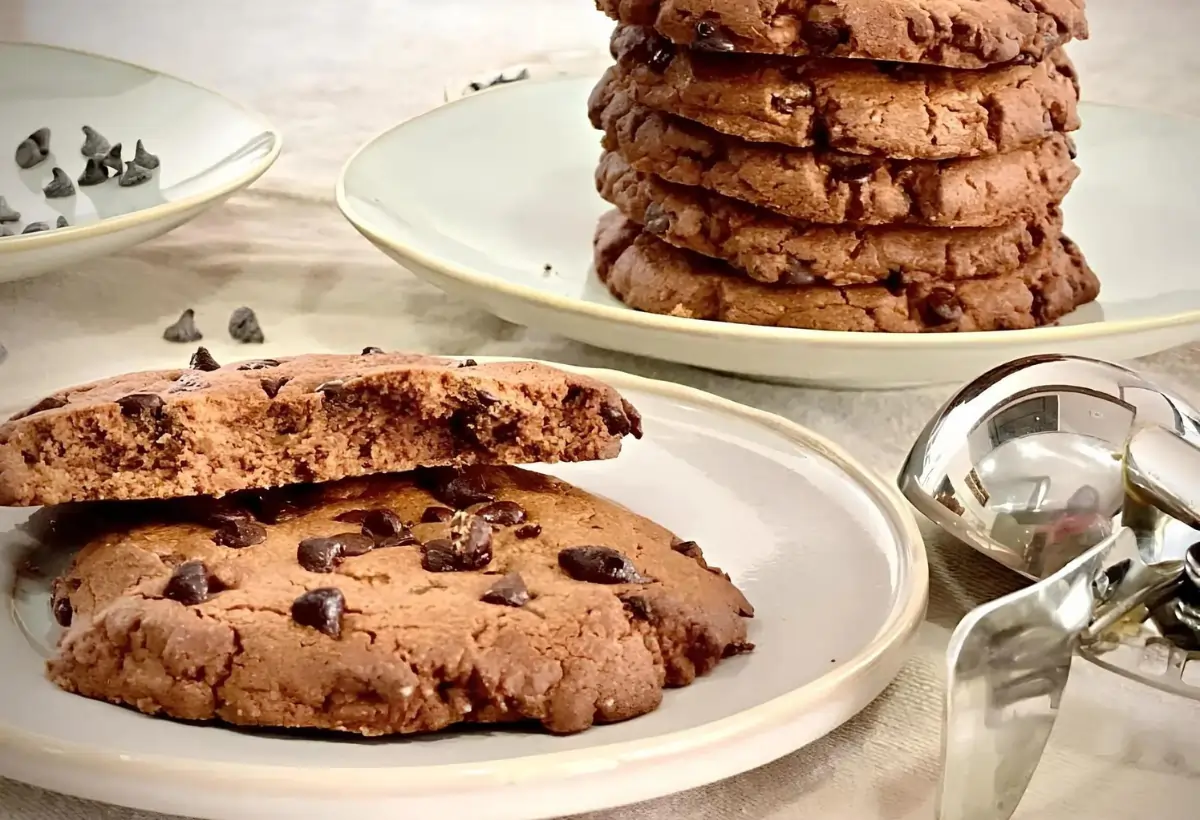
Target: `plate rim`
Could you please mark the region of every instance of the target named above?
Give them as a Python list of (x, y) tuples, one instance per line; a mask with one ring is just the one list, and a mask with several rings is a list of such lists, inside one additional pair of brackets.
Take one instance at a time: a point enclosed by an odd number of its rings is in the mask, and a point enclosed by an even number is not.
[(219, 186), (190, 196), (81, 225), (73, 225), (57, 230), (7, 237), (0, 245), (0, 259), (9, 254), (45, 248), (77, 240), (106, 236), (126, 229), (169, 219), (219, 200), (252, 184), (270, 169), (281, 154), (283, 143), (282, 134), (265, 116), (247, 104), (199, 83), (137, 63), (86, 50), (40, 42), (12, 40), (0, 37), (0, 48), (15, 46), (73, 54), (104, 62), (118, 64), (186, 85), (224, 100), (261, 126), (263, 134), (270, 136), (272, 147), (263, 158), (246, 172)]
[[(833, 441), (789, 419), (691, 387), (609, 369), (586, 368), (554, 363), (550, 365), (605, 381), (620, 390), (632, 389), (734, 415), (783, 435), (800, 447), (824, 458), (865, 491), (893, 528), (908, 583), (899, 593), (881, 628), (863, 649), (817, 679), (736, 714), (687, 729), (581, 749), (483, 761), (407, 767), (361, 766), (330, 769), (290, 765), (199, 761), (162, 755), (123, 754), (92, 745), (57, 739), (0, 723), (0, 754), (19, 754), (23, 770), (40, 770), (40, 763), (52, 764), (51, 769), (89, 776), (119, 776), (133, 772), (187, 777), (190, 787), (286, 784), (294, 793), (325, 797), (343, 795), (350, 787), (363, 797), (415, 797), (450, 788), (465, 790), (550, 784), (597, 772), (595, 761), (602, 758), (604, 771), (615, 772), (632, 765), (667, 764), (695, 753), (717, 748), (721, 743), (769, 733), (789, 721), (817, 711), (821, 703), (843, 687), (868, 679), (882, 661), (908, 647), (925, 618), (929, 594), (929, 567), (926, 548), (912, 507), (889, 481), (863, 465)], [(514, 360), (510, 357), (476, 356), (479, 361)]]
[[(757, 326), (646, 313), (621, 306), (606, 305), (554, 293), (507, 279), (421, 250), (416, 244), (392, 238), (370, 226), (370, 221), (356, 211), (348, 198), (345, 178), (360, 156), (384, 139), (418, 121), (425, 120), (496, 95), (471, 94), (448, 101), (384, 129), (359, 146), (343, 164), (333, 191), (338, 209), (358, 232), (389, 255), (414, 263), (417, 269), (407, 266), (418, 277), (442, 289), (436, 280), (419, 272), (422, 267), (455, 281), (465, 289), (492, 291), (503, 297), (516, 299), (540, 309), (680, 336), (701, 337), (720, 342), (761, 342), (810, 345), (869, 350), (884, 348), (917, 351), (960, 347), (964, 344), (995, 349), (1042, 344), (1049, 345), (1156, 331), (1200, 323), (1200, 309), (1152, 317), (1028, 329), (950, 333), (897, 333), (838, 331)], [(511, 92), (516, 88), (542, 88), (560, 83), (592, 80), (590, 76), (579, 75), (526, 81), (485, 90)], [(1112, 104), (1092, 104), (1120, 110), (1140, 110)], [(471, 301), (486, 306), (485, 300), (472, 297)]]

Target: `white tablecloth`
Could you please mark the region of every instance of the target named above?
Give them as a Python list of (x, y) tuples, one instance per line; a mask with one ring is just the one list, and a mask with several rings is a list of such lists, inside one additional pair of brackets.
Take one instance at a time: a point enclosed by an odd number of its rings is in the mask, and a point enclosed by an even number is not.
[[(264, 111), (285, 133), (285, 151), (275, 168), (254, 187), (205, 217), (141, 249), (70, 272), (0, 286), (0, 329), (12, 355), (0, 372), (41, 379), (47, 389), (105, 352), (61, 341), (73, 328), (111, 335), (113, 345), (160, 330), (186, 305), (261, 304), (305, 268), (321, 286), (295, 296), (296, 314), (271, 319), (318, 337), (351, 321), (362, 323), (363, 343), (451, 353), (518, 355), (610, 367), (683, 382), (788, 416), (834, 439), (884, 474), (893, 475), (912, 439), (949, 390), (848, 394), (758, 384), (597, 350), (509, 325), (449, 298), (406, 275), (354, 233), (336, 212), (331, 195), (337, 171), (352, 150), (382, 128), (440, 103), (445, 82), (554, 51), (604, 47), (610, 24), (584, 0), (303, 0), (205, 0), (0, 0), (0, 39), (25, 39), (78, 47), (154, 66), (223, 91)], [(964, 549), (932, 544), (933, 598), (913, 660), (894, 686), (865, 713), (823, 741), (755, 772), (693, 792), (591, 816), (593, 820), (742, 819), (754, 820), (926, 820), (932, 816), (938, 749), (941, 655), (950, 630), (967, 608), (1014, 587), (1015, 580)], [(1086, 816), (1103, 820), (1194, 820), (1200, 813), (1200, 705), (1155, 693), (1081, 663), (1076, 669), (1050, 750), (1017, 817), (1029, 820)], [(1200, 0), (1090, 0), (1094, 40), (1073, 47), (1088, 99), (1200, 113), (1200, 61), (1194, 43), (1200, 24)], [(24, 820), (99, 818), (150, 820), (152, 816), (55, 795), (0, 780), (0, 817)], [(1182, 384), (1182, 392), (1200, 399), (1200, 348), (1191, 346), (1139, 363)]]

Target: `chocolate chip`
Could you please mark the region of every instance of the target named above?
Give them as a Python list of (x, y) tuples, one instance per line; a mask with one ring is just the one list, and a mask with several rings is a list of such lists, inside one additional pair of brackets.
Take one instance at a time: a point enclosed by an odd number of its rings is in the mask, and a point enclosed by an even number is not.
[(231, 519), (222, 524), (212, 536), (213, 542), (219, 545), (237, 549), (241, 549), (264, 542), (267, 534), (264, 527), (257, 523), (241, 519)]
[(344, 558), (364, 555), (373, 548), (373, 541), (363, 534), (350, 532), (327, 537), (315, 537), (302, 540), (297, 547), (297, 561), (307, 571), (321, 573), (330, 573)]
[(292, 604), (291, 613), (293, 620), (299, 625), (313, 628), (335, 639), (341, 636), (345, 599), (343, 593), (335, 588), (328, 587), (311, 590), (298, 597)]
[(362, 355), (371, 355), (384, 354), (385, 352), (382, 348), (374, 346), (367, 346), (362, 351)]
[(906, 286), (904, 272), (900, 269), (890, 269), (888, 276), (882, 283), (891, 295), (899, 297), (906, 293)]
[(66, 399), (54, 396), (50, 396), (41, 400), (31, 407), (13, 417), (13, 420), (21, 419), (51, 410), (58, 409), (67, 406), (68, 403)]
[(1010, 65), (1015, 66), (1036, 66), (1041, 60), (1038, 56), (1027, 52), (1021, 52), (1017, 57), (1010, 61)]
[(254, 311), (250, 308), (243, 305), (232, 312), (228, 325), (229, 336), (242, 343), (262, 343), (266, 340)]
[(810, 19), (804, 24), (803, 31), (804, 37), (814, 54), (828, 54), (849, 41), (849, 30), (839, 21)]
[(215, 593), (221, 591), (221, 585), (210, 573), (205, 564), (200, 561), (188, 561), (176, 567), (163, 590), (164, 597), (188, 606), (196, 605), (205, 602)]
[(934, 288), (924, 300), (923, 306), (927, 321), (932, 325), (946, 324), (957, 321), (963, 317), (963, 308), (956, 296), (950, 291), (943, 288)]
[(6, 223), (19, 222), (21, 218), (21, 213), (10, 207), (4, 197), (0, 195), (0, 224)]
[(272, 525), (296, 518), (303, 514), (303, 510), (297, 502), (284, 491), (274, 490), (255, 493), (249, 495), (255, 517), (262, 523)]
[(622, 408), (629, 422), (630, 433), (635, 439), (639, 440), (643, 438), (644, 432), (642, 414), (627, 400), (622, 397)]
[(362, 521), (362, 530), (363, 534), (372, 538), (378, 547), (402, 546), (416, 543), (417, 539), (396, 513), (389, 509), (379, 508), (366, 511)]
[(22, 169), (30, 169), (35, 167), (45, 160), (49, 152), (40, 147), (35, 137), (38, 132), (18, 144), (14, 157), (17, 165)]
[(89, 158), (106, 155), (111, 147), (109, 141), (93, 128), (84, 124), (82, 129), (85, 139), (81, 147), (80, 153), (85, 157)]
[(369, 510), (365, 509), (352, 509), (341, 513), (335, 516), (334, 520), (339, 522), (356, 524), (361, 525), (366, 518)]
[(247, 522), (251, 520), (251, 513), (239, 507), (229, 505), (229, 502), (216, 502), (216, 507), (206, 507), (198, 518), (208, 525), (218, 529), (222, 528), (233, 522)]
[(123, 173), (124, 165), (122, 158), (122, 147), (121, 143), (116, 143), (106, 154), (101, 161), (104, 166), (113, 170), (115, 175), (119, 176)]
[(194, 310), (189, 308), (183, 311), (179, 318), (163, 331), (163, 338), (169, 342), (184, 343), (189, 343), (197, 341), (203, 338), (195, 323), (194, 316)]
[(101, 184), (108, 180), (108, 169), (100, 158), (89, 158), (86, 162), (84, 171), (80, 175), (77, 180), (78, 184), (82, 187), (89, 187)]
[(449, 541), (445, 539), (436, 539), (428, 542), (422, 546), (422, 567), (426, 570), (432, 572), (450, 572), (458, 570), (458, 562)]
[(462, 468), (434, 468), (417, 472), (418, 482), (438, 500), (456, 510), (482, 503), (489, 503), (495, 500), (482, 474), (478, 471)]
[(558, 555), (558, 563), (567, 574), (576, 580), (602, 584), (648, 583), (650, 579), (640, 574), (630, 560), (621, 552), (607, 547), (597, 546), (579, 546), (562, 549)]
[(755, 644), (750, 642), (742, 641), (734, 641), (726, 646), (723, 653), (723, 658), (729, 658), (737, 655), (749, 653), (755, 649)]
[(660, 74), (666, 72), (676, 53), (676, 47), (669, 39), (661, 37), (654, 37), (646, 44), (646, 64), (653, 71)]
[(210, 372), (218, 370), (221, 366), (210, 353), (206, 347), (200, 346), (192, 356), (189, 362), (189, 369)]
[(50, 230), (48, 223), (41, 221), (35, 221), (37, 222), (28, 223), (22, 231), (22, 234), (31, 234)]
[(70, 227), (70, 224), (64, 215), (59, 215), (56, 221), (55, 225), (56, 229), (61, 229), (65, 228)]
[(235, 369), (239, 371), (251, 371), (267, 369), (279, 367), (281, 363), (273, 359), (261, 359), (257, 360), (253, 360), (241, 363)]
[(809, 262), (790, 256), (787, 266), (778, 280), (778, 284), (784, 286), (810, 286), (816, 283), (818, 278), (812, 271)]
[(534, 538), (540, 535), (542, 531), (542, 526), (537, 523), (528, 523), (519, 527), (513, 532), (517, 539), (527, 539)]
[(694, 541), (675, 540), (671, 545), (672, 550), (695, 560), (700, 560), (702, 557), (702, 553), (697, 543)]
[(838, 182), (859, 183), (868, 181), (873, 175), (875, 167), (871, 162), (851, 162), (832, 165), (830, 172), (831, 178)]
[(44, 196), (48, 199), (67, 198), (75, 195), (76, 191), (74, 184), (69, 176), (59, 167), (52, 168), (52, 180), (44, 186), (43, 191)]
[(492, 529), (490, 524), (480, 517), (465, 511), (459, 511), (451, 520), (449, 526), (450, 535), (449, 541), (459, 569), (466, 570), (481, 570), (492, 560)]
[(458, 362), (457, 367), (460, 368), (474, 367), (478, 366), (478, 362), (472, 358), (468, 358)]
[(480, 598), (484, 602), (513, 607), (520, 607), (525, 605), (531, 598), (524, 580), (519, 573), (509, 573), (493, 584)]
[(665, 209), (657, 202), (648, 204), (644, 211), (644, 229), (649, 233), (657, 235), (661, 235), (669, 230), (671, 225), (671, 220)]
[(142, 140), (138, 139), (136, 143), (135, 148), (135, 155), (131, 163), (148, 170), (152, 170), (157, 169), (160, 165), (160, 160), (158, 156), (150, 153), (145, 149)]
[(527, 516), (526, 512), (517, 502), (502, 500), (487, 505), (477, 510), (475, 514), (490, 524), (502, 526), (515, 526), (525, 521)]
[(420, 521), (422, 523), (438, 523), (447, 521), (454, 516), (454, 511), (446, 507), (438, 506), (429, 506), (423, 511)]
[(332, 380), (319, 384), (313, 391), (322, 394), (323, 398), (328, 402), (335, 403), (339, 402), (345, 398), (347, 394), (345, 382), (341, 380)]
[(628, 610), (634, 619), (648, 622), (653, 620), (654, 611), (650, 602), (646, 597), (636, 594), (624, 594), (617, 596), (627, 610)]
[(149, 393), (137, 393), (128, 395), (116, 400), (121, 409), (123, 416), (134, 417), (145, 415), (158, 415), (165, 403), (160, 395)]
[(68, 597), (61, 597), (53, 600), (52, 607), (53, 616), (58, 624), (63, 627), (69, 627), (73, 619), (73, 607)]
[(124, 173), (119, 177), (118, 184), (121, 187), (134, 187), (149, 181), (152, 177), (151, 171), (133, 163), (129, 163), (126, 167)]
[(709, 20), (701, 20), (695, 24), (695, 38), (692, 45), (696, 50), (723, 52), (731, 52), (735, 50), (735, 45), (717, 24)]
[(488, 407), (498, 403), (502, 400), (498, 396), (484, 389), (478, 389), (476, 392), (475, 397), (478, 404), (484, 407)]
[(615, 436), (624, 436), (632, 432), (633, 424), (625, 412), (623, 407), (612, 404), (606, 404), (601, 407), (601, 416), (609, 433)]
[(260, 387), (269, 398), (275, 398), (285, 385), (290, 382), (291, 378), (284, 376), (278, 377), (265, 377), (260, 380)]
[(1073, 160), (1078, 157), (1078, 150), (1074, 139), (1067, 135), (1068, 156)]

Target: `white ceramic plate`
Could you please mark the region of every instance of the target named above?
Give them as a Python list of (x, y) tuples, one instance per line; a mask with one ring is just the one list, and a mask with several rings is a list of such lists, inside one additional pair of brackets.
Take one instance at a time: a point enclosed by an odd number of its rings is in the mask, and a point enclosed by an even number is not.
[(54, 790), (146, 809), (209, 818), (459, 817), (486, 820), (548, 817), (621, 805), (704, 784), (767, 763), (824, 735), (862, 709), (892, 680), (907, 655), (907, 643), (922, 619), (927, 597), (927, 564), (923, 545), (910, 509), (894, 489), (870, 475), (836, 447), (790, 422), (687, 388), (606, 371), (593, 372), (629, 396), (645, 415), (646, 436), (612, 462), (555, 466), (548, 471), (632, 508), (701, 543), (707, 556), (728, 571), (758, 609), (749, 631), (757, 651), (728, 661), (690, 687), (669, 691), (658, 712), (564, 738), (533, 731), (473, 731), (407, 739), (292, 738), (151, 719), (129, 710), (65, 694), (43, 679), (43, 664), (57, 632), (48, 614), (48, 581), (22, 577), (16, 570), (35, 543), (20, 527), (28, 512), (0, 510), (0, 658), (0, 774)]
[[(169, 231), (258, 178), (271, 166), (281, 149), (280, 137), (263, 117), (211, 91), (149, 69), (90, 54), (41, 45), (0, 43), (0, 140), (0, 195), (23, 216), (19, 223), (3, 225), (19, 235), (0, 238), (0, 281), (9, 281), (65, 267), (118, 251)], [(74, 197), (47, 200), (42, 191), (57, 164), (76, 182), (84, 168), (82, 125), (94, 127), (112, 143), (122, 142), (124, 160), (132, 157), (138, 138), (162, 161), (152, 180), (136, 187), (120, 188), (115, 179), (91, 188), (77, 185)], [(51, 155), (34, 169), (20, 170), (13, 157), (18, 144), (41, 126), (51, 128)], [(20, 236), (27, 223), (42, 221), (53, 227), (61, 214), (72, 227)]]
[(596, 219), (607, 207), (594, 191), (593, 171), (600, 148), (586, 115), (586, 100), (595, 77), (537, 78), (462, 98), (384, 133), (359, 150), (345, 166), (336, 191), (340, 209), (362, 234), (408, 269), (451, 294), (475, 302), (504, 319), (599, 346), (749, 376), (851, 388), (875, 388), (964, 381), (1004, 361), (1032, 353), (1060, 352), (1117, 360), (1144, 355), (1200, 338), (1200, 283), (1193, 270), (1200, 243), (1194, 224), (1200, 221), (1200, 201), (1192, 193), (1200, 183), (1200, 127), (1195, 122), (1148, 112), (1083, 105), (1084, 128), (1077, 137), (1083, 174), (1067, 203), (1067, 225), (1104, 283), (1100, 301), (1076, 312), (1059, 326), (1034, 330), (964, 334), (889, 335), (754, 327), (644, 314), (624, 308), (601, 287), (591, 268), (591, 242)]

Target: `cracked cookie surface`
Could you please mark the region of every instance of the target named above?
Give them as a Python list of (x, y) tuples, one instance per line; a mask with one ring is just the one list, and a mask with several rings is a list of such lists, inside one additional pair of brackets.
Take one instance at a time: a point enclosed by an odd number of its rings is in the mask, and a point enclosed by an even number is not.
[[(54, 614), (70, 625), (47, 669), (52, 680), (69, 691), (185, 720), (219, 720), (239, 725), (330, 729), (370, 735), (432, 731), (460, 723), (539, 722), (553, 732), (572, 732), (645, 713), (659, 706), (663, 687), (686, 685), (729, 655), (747, 651), (745, 620), (754, 610), (723, 574), (705, 563), (699, 548), (644, 518), (556, 479), (518, 468), (484, 467), (371, 477), (278, 492), (292, 501), (292, 516), (261, 518), (262, 497), (235, 495), (221, 500), (155, 503), (142, 521), (99, 537), (85, 547), (55, 585)], [(490, 531), (489, 559), (476, 570), (428, 571), (429, 552), (464, 547), (467, 530), (477, 541)], [(255, 521), (263, 528), (262, 540), (239, 548), (216, 543), (213, 535), (232, 520)], [(325, 545), (342, 539), (327, 567), (303, 543)]]
[(128, 374), (59, 391), (0, 426), (0, 505), (29, 506), (93, 500), (118, 500), (223, 494), (244, 489), (328, 480), (425, 466), (589, 460), (616, 457), (625, 434), (640, 434), (636, 410), (613, 389), (593, 379), (532, 362), (467, 363), (427, 356), (373, 352), (356, 355), (315, 355), (253, 360), (221, 366), (201, 347), (188, 368)]
[(615, 152), (603, 156), (596, 170), (596, 183), (599, 194), (649, 233), (669, 244), (728, 262), (732, 267), (761, 282), (795, 285), (857, 285), (886, 282), (891, 286), (929, 281), (944, 281), (1013, 274), (1058, 241), (1063, 221), (1057, 208), (998, 227), (945, 229), (930, 228), (831, 226), (798, 222), (700, 188), (673, 185), (635, 171)]
[(678, 184), (702, 187), (800, 220), (832, 224), (851, 222), (864, 225), (909, 224), (943, 227), (985, 227), (1006, 224), (1023, 215), (1043, 213), (1066, 196), (1080, 172), (1073, 160), (1075, 148), (1068, 135), (1057, 133), (1030, 147), (988, 157), (939, 161), (895, 160), (751, 143), (640, 105), (606, 76), (593, 91), (589, 106), (592, 125), (604, 132), (604, 149), (619, 152), (635, 169)]
[(597, 7), (617, 21), (630, 25), (652, 26), (674, 42), (706, 50), (845, 57), (977, 69), (1013, 61), (1036, 62), (1067, 41), (1089, 36), (1083, 0), (597, 0)]
[(773, 286), (747, 280), (720, 262), (677, 249), (644, 232), (641, 227), (614, 210), (600, 218), (595, 241), (595, 266), (599, 276), (616, 298), (633, 309), (670, 316), (764, 326), (859, 332), (951, 332), (1023, 329), (1048, 324), (1097, 297), (1100, 285), (1072, 241), (1060, 237), (1059, 247), (1048, 248), (1017, 273), (990, 278), (947, 282), (922, 282), (896, 288), (874, 285), (841, 288), (826, 286), (793, 287)]
[(646, 27), (619, 27), (612, 38), (612, 51), (618, 62), (606, 80), (627, 91), (642, 105), (699, 122), (720, 132), (756, 142), (779, 143), (802, 148), (816, 147), (857, 154), (935, 160), (998, 154), (1034, 144), (1052, 133), (1077, 130), (1080, 124), (1077, 111), (1078, 89), (1073, 66), (1060, 50), (1038, 63), (971, 72), (909, 65), (827, 59), (793, 60), (752, 55), (703, 52), (677, 47)]

